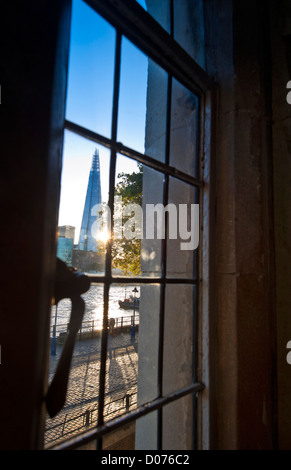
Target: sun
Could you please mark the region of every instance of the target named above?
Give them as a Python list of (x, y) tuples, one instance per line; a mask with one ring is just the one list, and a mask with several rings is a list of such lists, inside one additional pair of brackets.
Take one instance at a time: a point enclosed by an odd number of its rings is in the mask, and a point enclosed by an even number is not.
[(105, 244), (107, 243), (110, 238), (110, 233), (106, 230), (104, 229), (98, 233), (97, 238), (97, 239)]

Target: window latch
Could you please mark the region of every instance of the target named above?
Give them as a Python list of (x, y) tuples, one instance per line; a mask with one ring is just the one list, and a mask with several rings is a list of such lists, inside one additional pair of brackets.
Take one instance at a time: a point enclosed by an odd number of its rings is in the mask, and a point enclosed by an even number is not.
[(79, 273), (72, 268), (69, 268), (62, 260), (57, 259), (56, 270), (56, 275), (54, 293), (54, 304), (56, 305), (62, 298), (70, 298), (72, 304), (69, 325), (63, 348), (55, 373), (47, 392), (46, 399), (46, 406), (50, 417), (54, 417), (63, 407), (65, 403), (70, 369), (76, 336), (81, 326), (85, 309), (85, 303), (81, 296), (84, 293), (90, 288), (90, 280), (86, 275)]

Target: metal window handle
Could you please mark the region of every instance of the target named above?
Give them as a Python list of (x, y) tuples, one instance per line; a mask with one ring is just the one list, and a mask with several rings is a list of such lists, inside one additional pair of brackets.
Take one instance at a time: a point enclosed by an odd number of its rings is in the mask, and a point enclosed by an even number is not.
[(90, 281), (88, 277), (83, 274), (78, 273), (68, 267), (61, 260), (57, 259), (56, 277), (54, 299), (56, 305), (62, 298), (70, 298), (72, 303), (71, 314), (69, 324), (68, 331), (60, 358), (53, 378), (48, 390), (46, 397), (46, 406), (50, 417), (54, 417), (63, 407), (65, 403), (70, 369), (71, 362), (77, 333), (81, 326), (82, 321), (85, 309), (85, 304), (81, 294), (87, 291), (90, 287)]

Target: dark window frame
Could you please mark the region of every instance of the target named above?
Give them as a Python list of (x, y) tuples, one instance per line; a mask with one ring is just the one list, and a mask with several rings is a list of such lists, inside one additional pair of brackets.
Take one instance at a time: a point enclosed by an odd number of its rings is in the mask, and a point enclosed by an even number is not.
[[(109, 198), (108, 205), (111, 211), (111, 226), (113, 226), (114, 191), (117, 153), (132, 159), (164, 174), (164, 205), (167, 206), (169, 177), (173, 177), (199, 189), (200, 217), (204, 218), (205, 210), (210, 214), (210, 159), (213, 134), (212, 135), (214, 98), (214, 84), (200, 67), (173, 38), (173, 27), (170, 35), (134, 0), (122, 0), (118, 2), (111, 0), (84, 0), (88, 5), (116, 28), (114, 92), (113, 102), (111, 139), (107, 138), (65, 119), (65, 129), (111, 149), (109, 184)], [(193, 314), (194, 331), (193, 360), (197, 366), (197, 335), (198, 321), (197, 314), (203, 302), (208, 311), (210, 302), (202, 300), (201, 296), (209, 296), (209, 291), (203, 287), (203, 275), (209, 276), (209, 252), (207, 256), (207, 267), (203, 266), (203, 255), (198, 257), (199, 269), (197, 278), (166, 278), (166, 254), (167, 246), (166, 237), (162, 244), (162, 272), (160, 278), (132, 277), (128, 278), (112, 276), (111, 265), (111, 251), (109, 243), (106, 255), (105, 276), (90, 276), (92, 283), (102, 283), (104, 287), (104, 307), (99, 388), (98, 426), (93, 429), (53, 447), (53, 449), (74, 449), (96, 440), (98, 449), (102, 449), (102, 440), (104, 435), (153, 411), (158, 409), (158, 449), (162, 449), (162, 410), (165, 405), (192, 393), (195, 411), (196, 407), (196, 394), (204, 389), (205, 384), (199, 381), (194, 367), (192, 381), (189, 386), (166, 395), (163, 394), (162, 384), (163, 366), (163, 335), (165, 292), (166, 284), (189, 284), (197, 287), (198, 291), (197, 299)], [(159, 284), (161, 288), (160, 305), (158, 384), (159, 395), (155, 400), (138, 407), (134, 410), (110, 421), (104, 423), (104, 398), (108, 334), (108, 307), (110, 285), (120, 283)], [(126, 37), (168, 72), (167, 140), (166, 159), (164, 163), (136, 151), (117, 142), (117, 123), (120, 73), (121, 43), (122, 36)], [(169, 165), (169, 157), (171, 85), (174, 77), (190, 91), (198, 96), (200, 105), (199, 114), (199, 156), (200, 166), (198, 179)], [(197, 250), (205, 252), (210, 246), (210, 228), (208, 225), (208, 236), (203, 229), (203, 237), (208, 240)], [(197, 419), (193, 415), (193, 448), (196, 448), (196, 435)], [(173, 1), (171, 1), (173, 14)]]

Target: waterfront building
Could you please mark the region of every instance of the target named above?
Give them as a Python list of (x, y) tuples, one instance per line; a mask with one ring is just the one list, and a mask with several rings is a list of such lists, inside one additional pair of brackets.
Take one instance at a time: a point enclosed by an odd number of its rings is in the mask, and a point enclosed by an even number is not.
[(58, 226), (58, 235), (59, 237), (63, 237), (67, 239), (71, 239), (74, 240), (75, 234), (75, 227), (68, 225)]
[(57, 253), (57, 257), (66, 263), (67, 265), (72, 266), (72, 262), (74, 245), (75, 227), (67, 225), (63, 226), (58, 226), (58, 234)]

